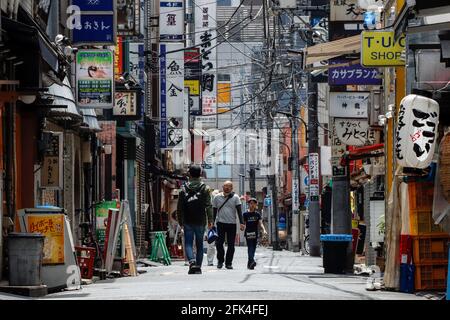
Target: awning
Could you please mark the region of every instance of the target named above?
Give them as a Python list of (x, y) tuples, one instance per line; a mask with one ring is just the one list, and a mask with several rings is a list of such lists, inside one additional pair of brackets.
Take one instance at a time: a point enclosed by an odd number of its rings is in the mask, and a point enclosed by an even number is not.
[(83, 122), (88, 126), (89, 130), (95, 131), (98, 132), (102, 130), (100, 127), (98, 122), (96, 113), (94, 109), (83, 108), (82, 110), (81, 108), (81, 112), (83, 115)]
[[(53, 99), (52, 105), (58, 106), (58, 108), (51, 108), (50, 113), (51, 117), (57, 118), (61, 120), (81, 120), (82, 116), (79, 112), (77, 107), (75, 101), (70, 83), (66, 76), (61, 86), (56, 82), (48, 87), (48, 92), (42, 94), (42, 98), (47, 98)], [(67, 108), (63, 108), (64, 105)]]
[(306, 51), (306, 65), (310, 65), (314, 63), (333, 58), (343, 55), (348, 54), (355, 54), (360, 52), (361, 48), (361, 35), (354, 36), (325, 43), (315, 45), (307, 48)]
[(29, 51), (38, 51), (43, 60), (56, 72), (58, 72), (59, 66), (59, 54), (44, 34), (35, 27), (4, 17), (2, 17), (2, 28), (8, 32), (8, 44), (14, 44), (14, 49), (19, 53), (26, 48), (24, 53), (29, 53)]

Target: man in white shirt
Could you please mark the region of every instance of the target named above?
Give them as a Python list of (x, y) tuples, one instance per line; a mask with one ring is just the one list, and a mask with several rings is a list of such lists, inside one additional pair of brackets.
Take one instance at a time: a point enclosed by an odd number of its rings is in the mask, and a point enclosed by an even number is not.
[[(213, 206), (214, 220), (217, 225), (218, 239), (216, 240), (217, 256), (218, 263), (217, 268), (222, 268), (225, 261), (226, 269), (233, 269), (232, 264), (235, 248), (235, 241), (237, 228), (236, 223), (236, 215), (238, 216), (240, 224), (240, 230), (243, 231), (245, 227), (242, 214), (241, 202), (239, 196), (233, 192), (233, 185), (231, 181), (226, 181), (223, 185), (223, 191), (216, 196), (213, 201)], [(227, 247), (226, 257), (224, 248), (225, 236), (227, 241)]]

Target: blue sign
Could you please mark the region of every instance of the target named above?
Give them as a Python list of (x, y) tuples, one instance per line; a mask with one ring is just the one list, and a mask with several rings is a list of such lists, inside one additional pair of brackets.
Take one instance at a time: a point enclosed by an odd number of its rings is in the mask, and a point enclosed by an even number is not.
[(101, 14), (83, 15), (80, 16), (81, 20), (81, 28), (73, 30), (73, 38), (72, 40), (74, 44), (91, 44), (95, 43), (108, 44), (114, 45), (114, 36), (115, 32), (114, 23), (114, 15), (99, 15)]
[(114, 11), (114, 0), (72, 0), (72, 5), (75, 5), (79, 7), (81, 11)]
[[(328, 81), (329, 85), (381, 85), (382, 81), (377, 68), (368, 68), (364, 67), (359, 64), (354, 65), (337, 67), (336, 68), (330, 67), (328, 74)], [(351, 60), (339, 59), (333, 59), (329, 60), (329, 65), (336, 64), (347, 63)]]
[[(160, 91), (161, 106), (160, 113), (161, 119), (166, 119), (167, 115), (167, 106), (166, 83), (166, 45), (161, 43), (160, 48)], [(167, 148), (167, 123), (164, 121), (161, 122), (160, 141), (160, 148)]]
[(267, 207), (271, 206), (272, 203), (271, 198), (268, 197), (264, 199), (264, 206)]

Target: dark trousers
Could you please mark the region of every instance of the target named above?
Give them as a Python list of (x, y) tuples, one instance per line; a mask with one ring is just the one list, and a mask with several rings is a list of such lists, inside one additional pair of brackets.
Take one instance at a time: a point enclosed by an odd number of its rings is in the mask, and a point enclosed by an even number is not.
[[(235, 250), (235, 241), (237, 224), (228, 224), (217, 222), (218, 239), (216, 240), (217, 256), (218, 263), (224, 263), (225, 260), (225, 265), (232, 265), (232, 262)], [(224, 260), (225, 253), (224, 248), (225, 237), (226, 235), (227, 245), (228, 246), (225, 259)]]
[(254, 258), (257, 245), (257, 239), (246, 239), (248, 251), (248, 262), (249, 264), (255, 261)]

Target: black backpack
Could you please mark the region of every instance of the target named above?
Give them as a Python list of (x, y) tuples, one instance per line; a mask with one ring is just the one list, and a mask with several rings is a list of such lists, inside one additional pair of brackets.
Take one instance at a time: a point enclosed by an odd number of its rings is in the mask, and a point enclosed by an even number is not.
[(184, 202), (185, 218), (186, 222), (201, 223), (205, 218), (205, 210), (206, 208), (204, 203), (204, 199), (206, 191), (206, 184), (202, 183), (200, 187), (195, 190), (191, 190), (188, 192), (186, 187), (183, 188), (184, 192)]

